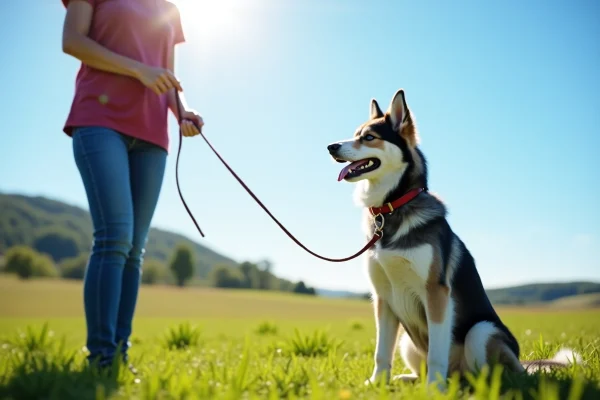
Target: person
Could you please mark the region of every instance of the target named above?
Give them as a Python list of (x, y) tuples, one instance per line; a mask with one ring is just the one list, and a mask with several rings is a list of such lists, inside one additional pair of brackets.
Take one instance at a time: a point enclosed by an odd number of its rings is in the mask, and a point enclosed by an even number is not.
[[(63, 131), (72, 138), (72, 152), (84, 186), (93, 225), (93, 242), (84, 278), (83, 297), (87, 334), (88, 362), (101, 367), (109, 367), (119, 355), (124, 363), (129, 363), (130, 338), (142, 272), (143, 257), (150, 227), (161, 189), (169, 146), (167, 123), (169, 109), (177, 116), (176, 91), (182, 92), (181, 84), (174, 74), (175, 45), (185, 42), (179, 11), (175, 5), (165, 0), (61, 0), (66, 9), (62, 37), (63, 52), (78, 59), (81, 63), (75, 82), (75, 93)], [(204, 122), (199, 114), (188, 107), (180, 95), (182, 135), (189, 137), (197, 135)], [(129, 364), (134, 373), (136, 368)]]

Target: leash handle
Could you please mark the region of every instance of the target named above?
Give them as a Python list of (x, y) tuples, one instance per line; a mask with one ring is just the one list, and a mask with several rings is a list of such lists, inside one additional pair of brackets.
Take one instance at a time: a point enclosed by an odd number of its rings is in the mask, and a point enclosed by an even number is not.
[[(368, 243), (360, 250), (356, 253), (348, 257), (338, 259), (325, 257), (318, 254), (309, 249), (303, 244), (291, 233), (284, 226), (268, 209), (220, 155), (205, 136), (200, 127), (195, 125), (204, 140), (213, 152), (238, 182), (255, 201), (287, 235), (292, 240), (300, 247), (313, 256), (320, 259), (331, 262), (343, 262), (351, 260), (361, 255), (374, 245), (383, 235), (382, 230), (376, 227), (374, 235)], [(182, 116), (179, 93), (175, 88), (176, 100), (180, 127), (179, 132), (180, 139), (176, 167), (176, 173), (177, 175), (179, 156), (181, 149), (182, 132), (181, 128)], [(179, 182), (177, 177), (177, 184), (181, 199), (185, 207), (201, 235), (204, 236), (192, 214), (184, 200), (179, 187)]]

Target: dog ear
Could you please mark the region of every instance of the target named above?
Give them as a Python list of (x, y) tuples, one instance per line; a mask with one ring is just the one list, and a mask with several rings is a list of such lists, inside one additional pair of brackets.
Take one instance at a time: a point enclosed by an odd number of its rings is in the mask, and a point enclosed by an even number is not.
[(375, 99), (371, 99), (370, 108), (370, 119), (374, 119), (383, 117), (383, 115), (384, 115)]
[(390, 116), (392, 127), (394, 131), (399, 131), (402, 125), (406, 120), (408, 116), (408, 110), (403, 89), (399, 89), (395, 94), (391, 101), (387, 112)]
[(411, 147), (416, 147), (419, 142), (419, 136), (413, 119), (408, 108), (404, 94), (404, 90), (400, 89), (395, 94), (390, 103), (387, 113), (389, 115), (393, 130), (399, 133), (402, 138), (404, 138)]

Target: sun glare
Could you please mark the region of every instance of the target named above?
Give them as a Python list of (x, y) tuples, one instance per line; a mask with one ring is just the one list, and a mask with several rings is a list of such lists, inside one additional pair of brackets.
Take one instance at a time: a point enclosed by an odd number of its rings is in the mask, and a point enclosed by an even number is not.
[(234, 59), (237, 51), (257, 51), (266, 43), (265, 39), (268, 39), (268, 24), (266, 24), (266, 5), (272, 0), (169, 0), (178, 6), (187, 43), (185, 47), (188, 55), (201, 57), (205, 68), (214, 61), (216, 63), (223, 62), (227, 59)]
[(235, 28), (235, 24), (240, 22), (237, 17), (240, 13), (240, 2), (237, 0), (171, 0), (179, 9), (184, 29), (192, 34), (201, 36), (205, 38), (209, 37), (213, 38), (229, 34)]

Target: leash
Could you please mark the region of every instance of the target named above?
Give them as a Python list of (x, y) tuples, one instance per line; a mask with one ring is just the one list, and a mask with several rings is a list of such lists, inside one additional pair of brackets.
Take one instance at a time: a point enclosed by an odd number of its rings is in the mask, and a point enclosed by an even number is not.
[[(209, 141), (203, 133), (200, 127), (196, 125), (200, 134), (209, 147), (222, 163), (246, 191), (256, 202), (288, 236), (292, 240), (300, 247), (312, 255), (320, 259), (331, 262), (343, 262), (351, 260), (361, 255), (375, 244), (379, 240), (383, 237), (383, 229), (384, 223), (383, 214), (380, 213), (375, 215), (374, 226), (374, 234), (370, 241), (360, 250), (356, 253), (348, 257), (342, 258), (330, 258), (322, 256), (310, 250), (285, 228), (285, 227), (268, 209), (235, 172), (221, 156)], [(176, 183), (180, 198), (189, 215), (202, 237), (205, 237), (197, 222), (184, 199), (180, 187), (178, 169), (183, 137), (181, 128), (182, 114), (180, 103), (180, 98), (177, 89), (174, 89), (176, 94), (176, 102), (178, 114), (179, 130), (179, 143), (176, 164)]]

